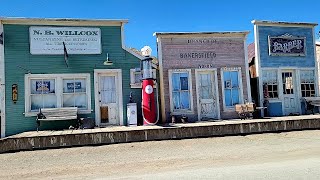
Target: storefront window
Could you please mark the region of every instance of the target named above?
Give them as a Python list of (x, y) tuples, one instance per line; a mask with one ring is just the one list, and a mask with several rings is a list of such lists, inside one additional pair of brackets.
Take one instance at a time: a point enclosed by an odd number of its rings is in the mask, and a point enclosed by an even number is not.
[(314, 97), (315, 95), (315, 84), (314, 71), (312, 70), (301, 70), (300, 73), (301, 91), (302, 97)]
[(263, 90), (263, 94), (264, 98), (278, 98), (278, 85), (277, 70), (262, 70), (262, 76)]
[(63, 107), (77, 107), (81, 109), (86, 109), (87, 107), (87, 103), (86, 84), (86, 79), (82, 78), (75, 78), (73, 79), (63, 79)]
[(53, 108), (57, 107), (57, 98), (55, 90), (55, 79), (33, 79), (29, 82), (31, 83), (30, 89), (31, 91), (30, 95), (31, 103), (31, 111), (36, 110), (37, 110), (40, 108)]
[(240, 80), (239, 76), (240, 74), (240, 70), (223, 70), (223, 74), (222, 72), (223, 78), (224, 96), (224, 103), (226, 108), (231, 108), (235, 105), (240, 103)]
[(190, 71), (180, 71), (174, 72), (176, 71), (170, 71), (170, 75), (171, 79), (170, 78), (171, 84), (171, 88), (170, 86), (171, 94), (171, 99), (173, 108), (173, 111), (190, 111), (191, 109), (191, 90), (190, 82), (191, 80), (190, 75)]
[(87, 85), (90, 85), (90, 74), (27, 74), (25, 77), (26, 84), (25, 95), (25, 108), (26, 116), (31, 116), (38, 112), (40, 108), (46, 108), (69, 107), (78, 107), (80, 111), (91, 111), (90, 98), (90, 88), (87, 88)]

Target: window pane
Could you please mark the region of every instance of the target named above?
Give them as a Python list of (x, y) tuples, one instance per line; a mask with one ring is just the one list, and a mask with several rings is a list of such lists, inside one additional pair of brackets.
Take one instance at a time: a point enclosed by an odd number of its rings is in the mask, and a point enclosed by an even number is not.
[(40, 108), (53, 108), (57, 107), (57, 100), (56, 95), (52, 94), (47, 94), (45, 95), (32, 95), (31, 98), (31, 110), (38, 110)]
[(223, 73), (223, 77), (225, 81), (230, 81), (231, 79), (230, 72), (228, 71), (224, 71)]
[(278, 92), (277, 83), (278, 85), (277, 76), (277, 70), (262, 70), (262, 76), (263, 86), (264, 98), (278, 98)]
[(238, 76), (238, 72), (236, 71), (232, 71), (230, 72), (231, 78), (232, 88), (238, 88), (239, 87)]
[(209, 87), (200, 87), (201, 89), (200, 88), (201, 93), (200, 91), (201, 94), (200, 95), (202, 99), (208, 99), (212, 97), (210, 95), (213, 93), (210, 93), (211, 88), (210, 90)]
[(230, 106), (232, 106), (231, 91), (231, 89), (225, 89), (225, 103), (227, 107)]
[(86, 92), (86, 83), (85, 79), (64, 79), (63, 82), (63, 92), (65, 93), (82, 92)]
[(134, 79), (135, 80), (134, 83), (141, 83), (142, 81), (142, 74), (139, 72), (135, 72), (134, 75), (135, 76)]
[(55, 93), (55, 80), (53, 79), (36, 79), (38, 80), (33, 79), (32, 81), (31, 79), (31, 94), (42, 94)]
[(234, 105), (239, 103), (239, 90), (237, 89), (232, 89), (232, 104), (233, 102), (232, 106), (234, 106)]
[(76, 107), (84, 109), (88, 108), (87, 107), (87, 98), (86, 94), (67, 94), (63, 96), (63, 107)]
[(180, 84), (181, 90), (188, 90), (188, 78), (186, 77), (180, 77), (180, 82), (181, 86)]
[(190, 100), (189, 96), (189, 92), (182, 92), (181, 95), (181, 100), (180, 98), (181, 102), (181, 109), (190, 109), (189, 98)]
[(115, 103), (116, 103), (116, 89), (115, 80), (115, 76), (103, 76), (105, 77), (101, 77), (101, 100), (102, 104)]
[(173, 92), (173, 101), (174, 109), (180, 109), (180, 93), (178, 92)]
[(172, 76), (172, 83), (173, 91), (179, 91), (180, 89), (180, 74), (178, 73), (173, 73)]

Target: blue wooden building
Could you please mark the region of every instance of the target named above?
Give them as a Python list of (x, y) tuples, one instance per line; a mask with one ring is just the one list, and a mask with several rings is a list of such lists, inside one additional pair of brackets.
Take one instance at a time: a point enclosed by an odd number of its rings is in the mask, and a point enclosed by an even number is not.
[(258, 96), (256, 100), (258, 105), (267, 107), (267, 111), (261, 113), (269, 116), (280, 116), (300, 114), (304, 114), (306, 110), (303, 97), (313, 97), (318, 95), (318, 70), (315, 49), (315, 36), (314, 27), (318, 25), (315, 23), (285, 22), (263, 21), (253, 20), (254, 27), (255, 47), (254, 46), (255, 54), (254, 62), (255, 66), (255, 75), (258, 80), (257, 91)]

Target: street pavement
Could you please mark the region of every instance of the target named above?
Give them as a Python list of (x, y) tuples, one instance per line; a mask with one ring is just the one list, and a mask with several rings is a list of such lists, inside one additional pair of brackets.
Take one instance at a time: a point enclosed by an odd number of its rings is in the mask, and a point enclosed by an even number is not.
[(0, 154), (0, 179), (97, 179), (253, 179), (320, 179), (320, 130), (310, 130), (281, 133), (276, 133), (258, 134), (243, 136), (232, 136), (192, 139), (161, 141), (155, 141), (134, 143), (116, 144), (101, 146), (77, 147), (61, 149), (54, 149)]

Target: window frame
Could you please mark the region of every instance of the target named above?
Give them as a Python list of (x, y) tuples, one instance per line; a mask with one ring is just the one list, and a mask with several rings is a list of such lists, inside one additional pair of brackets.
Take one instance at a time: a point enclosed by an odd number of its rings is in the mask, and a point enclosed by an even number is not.
[[(316, 83), (315, 70), (313, 69), (301, 69), (299, 73), (299, 77), (300, 91), (301, 97), (315, 97), (317, 92), (316, 91)], [(313, 89), (314, 93), (313, 96), (303, 96), (302, 90), (302, 86), (303, 84), (308, 85), (313, 84), (314, 90)], [(301, 77), (303, 71), (313, 71), (313, 83), (307, 82), (309, 83), (302, 82), (302, 78)], [(311, 90), (307, 90), (310, 92), (311, 92)]]
[[(280, 83), (279, 77), (279, 73), (281, 73), (277, 70), (279, 69), (262, 69), (261, 76), (262, 74), (261, 78), (262, 86), (262, 94), (263, 98), (270, 100), (279, 100), (282, 93), (283, 95), (283, 92), (280, 92), (280, 86), (282, 86), (282, 83)], [(263, 73), (268, 71), (274, 71), (276, 79), (276, 83), (274, 84), (266, 84), (269, 85), (277, 85), (277, 91), (276, 91), (278, 96), (276, 97), (269, 97), (269, 95), (268, 93), (268, 97), (264, 97), (264, 88), (263, 90), (264, 86), (264, 82)], [(280, 80), (282, 81), (282, 79)], [(273, 92), (275, 92), (274, 90)]]
[[(142, 88), (142, 82), (138, 83), (135, 82), (136, 78), (135, 80), (135, 74), (139, 74), (137, 73), (141, 74), (141, 71), (137, 71), (136, 69), (130, 69), (130, 84), (131, 88)], [(156, 79), (156, 69), (152, 69), (153, 79)], [(156, 86), (153, 87), (156, 88)]]
[(24, 113), (26, 117), (35, 116), (36, 116), (38, 112), (36, 111), (31, 111), (31, 80), (40, 79), (54, 79), (55, 81), (55, 92), (57, 100), (57, 108), (63, 107), (63, 80), (66, 79), (85, 79), (86, 85), (86, 89), (85, 94), (87, 94), (87, 109), (78, 109), (78, 113), (81, 114), (89, 114), (92, 112), (91, 107), (91, 84), (90, 73), (78, 73), (76, 74), (27, 74), (26, 73), (24, 82), (25, 86), (24, 91), (25, 89), (25, 108)]
[[(172, 69), (168, 70), (169, 91), (170, 105), (170, 111), (173, 115), (190, 114), (194, 114), (193, 97), (192, 80), (192, 76), (191, 69)], [(172, 77), (173, 73), (187, 73), (189, 78), (188, 79), (188, 85), (189, 91), (190, 109), (174, 109), (173, 97), (172, 92), (173, 88), (172, 83)]]
[(226, 106), (225, 97), (225, 89), (224, 77), (223, 73), (227, 71), (234, 71), (238, 72), (239, 91), (239, 102), (240, 104), (243, 103), (243, 91), (242, 74), (241, 67), (224, 67), (226, 68), (221, 68), (220, 70), (222, 93), (223, 111), (235, 111), (235, 106)]

